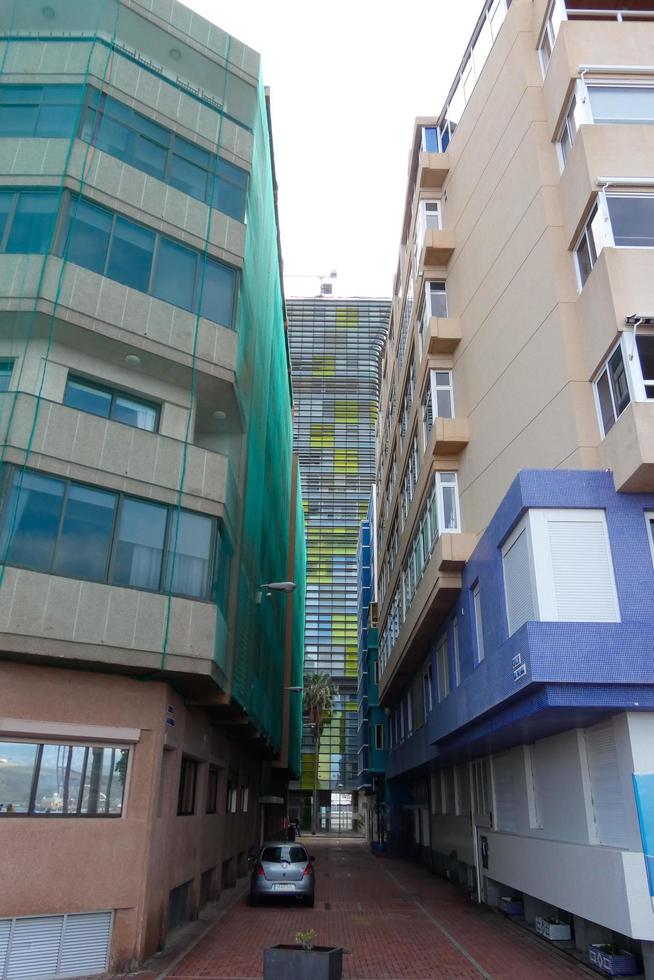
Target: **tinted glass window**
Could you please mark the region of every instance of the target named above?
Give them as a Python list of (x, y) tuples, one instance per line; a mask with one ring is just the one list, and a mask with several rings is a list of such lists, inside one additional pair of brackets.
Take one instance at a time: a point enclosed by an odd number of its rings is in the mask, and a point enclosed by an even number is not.
[(113, 402), (111, 418), (124, 424), (150, 431), (155, 431), (158, 415), (156, 407), (124, 395), (115, 393)]
[(64, 499), (65, 481), (49, 478), (33, 473), (15, 470), (12, 477), (12, 488), (3, 517), (2, 556), (6, 555), (9, 563), (45, 571), (51, 567)]
[(18, 200), (5, 250), (12, 253), (43, 253), (48, 251), (51, 244), (60, 197), (55, 193), (21, 192), (18, 196)]
[(188, 160), (174, 153), (171, 160), (170, 183), (177, 188), (194, 197), (204, 200), (206, 196), (207, 176), (207, 171)]
[(219, 158), (217, 164), (217, 177), (215, 181), (214, 196), (214, 207), (240, 221), (244, 220), (248, 176), (247, 172)]
[[(112, 746), (95, 746), (43, 744), (39, 755), (36, 746), (29, 746), (36, 752), (32, 768), (36, 767), (37, 773), (36, 787), (33, 805), (29, 813), (42, 816), (120, 816), (122, 809), (129, 749)], [(0, 742), (0, 757), (4, 747)], [(27, 804), (22, 812), (27, 813)]]
[(93, 581), (104, 581), (106, 577), (113, 529), (116, 500), (115, 494), (82, 486), (72, 485), (69, 489), (54, 570), (61, 574)]
[(124, 498), (121, 510), (113, 566), (112, 583), (156, 591), (160, 589), (162, 559), (165, 540), (168, 509), (164, 506), (131, 498)]
[(271, 863), (278, 864), (284, 862), (307, 862), (308, 858), (304, 848), (296, 845), (277, 845), (264, 848), (260, 859), (262, 863)]
[(13, 369), (13, 360), (2, 360), (0, 363), (0, 393), (8, 391), (10, 386)]
[(207, 258), (206, 263), (201, 262), (200, 276), (205, 275), (201, 287), (201, 315), (215, 322), (226, 325), (231, 325), (233, 318), (234, 289), (235, 283), (235, 271), (212, 260)]
[(167, 156), (167, 152), (166, 148), (153, 141), (143, 136), (139, 136), (135, 141), (134, 156), (133, 160), (134, 166), (159, 179), (163, 179), (165, 173)]
[(103, 274), (106, 261), (112, 222), (111, 214), (84, 201), (77, 199), (71, 205), (71, 223), (67, 248), (67, 256), (70, 261), (97, 273)]
[(169, 239), (161, 238), (153, 291), (158, 298), (186, 309), (192, 309), (195, 286), (196, 269), (198, 257), (196, 252)]
[(148, 292), (154, 250), (155, 234), (147, 229), (121, 217), (117, 217), (115, 221), (114, 234), (112, 239), (107, 270), (107, 276), (143, 292)]
[(0, 87), (0, 135), (18, 137), (69, 137), (74, 129), (82, 94), (82, 86), (16, 86), (11, 85)]
[(64, 397), (64, 405), (106, 418), (110, 416), (112, 397), (111, 392), (77, 378), (69, 378), (66, 387)]
[(179, 525), (177, 510), (172, 516), (170, 536), (168, 546), (166, 588), (170, 587), (170, 578), (172, 574), (172, 589), (173, 593), (195, 597), (205, 597), (209, 592), (209, 583), (210, 559), (212, 547), (213, 523), (209, 517), (184, 511), (179, 512)]
[(34, 767), (37, 751), (37, 745), (20, 743), (0, 742), (0, 817), (14, 813), (26, 813), (29, 806)]
[(615, 421), (615, 417), (612, 402), (608, 377), (608, 373), (605, 369), (597, 382), (597, 390), (604, 433), (608, 433)]
[(0, 245), (2, 242), (8, 218), (12, 206), (14, 195), (9, 193), (0, 193)]
[(42, 751), (35, 797), (35, 812), (56, 815), (77, 814), (79, 801), (86, 758), (86, 748), (81, 746), (45, 745)]

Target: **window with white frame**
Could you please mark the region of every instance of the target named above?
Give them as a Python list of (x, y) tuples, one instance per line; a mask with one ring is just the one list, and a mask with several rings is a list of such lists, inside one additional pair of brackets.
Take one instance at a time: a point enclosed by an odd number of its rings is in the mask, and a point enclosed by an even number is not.
[(564, 0), (552, 0), (548, 10), (538, 49), (543, 77), (546, 75), (557, 35), (562, 21), (567, 19), (566, 10)]
[(570, 101), (560, 132), (558, 140), (558, 146), (560, 153), (560, 160), (562, 168), (565, 166), (579, 127), (586, 120), (584, 111), (585, 103), (581, 101), (577, 86)]
[(437, 669), (438, 689), (438, 701), (441, 702), (447, 697), (451, 690), (450, 681), (449, 648), (447, 633), (441, 639), (437, 647), (436, 654)]
[(422, 417), (424, 445), (426, 450), (435, 417), (448, 418), (454, 418), (452, 372), (430, 369), (428, 375), (422, 401)]
[(425, 283), (422, 309), (419, 319), (419, 357), (422, 358), (425, 348), (425, 340), (429, 327), (429, 322), (432, 317), (441, 318), (446, 318), (448, 314), (446, 284), (444, 280), (433, 280)]
[(490, 768), (488, 758), (483, 758), (472, 761), (471, 766), (472, 810), (475, 815), (487, 817), (491, 808)]
[(597, 410), (603, 436), (609, 432), (617, 419), (631, 401), (641, 401), (654, 400), (654, 332), (646, 328), (640, 331), (636, 327), (633, 331), (624, 331), (621, 335), (619, 342), (602, 365), (594, 381)]
[(612, 241), (607, 240), (604, 244), (612, 244), (617, 247), (629, 247), (650, 248), (654, 247), (654, 194), (621, 194), (607, 193), (605, 197), (609, 218), (609, 224)]
[[(620, 622), (620, 615), (605, 513), (598, 509), (536, 509), (528, 511), (505, 544), (503, 554), (509, 635), (513, 633), (528, 617), (540, 621), (594, 622)], [(515, 569), (507, 574), (507, 559), (516, 554)]]
[(598, 195), (598, 200), (591, 211), (575, 249), (575, 256), (580, 289), (582, 288), (591, 272), (605, 243), (605, 236), (606, 214), (603, 206), (602, 195)]
[(423, 702), (425, 717), (433, 709), (433, 679), (431, 659), (428, 659), (423, 666), (422, 676), (423, 686)]
[(413, 278), (413, 265), (409, 270), (406, 297), (403, 309), (402, 319), (398, 344), (398, 349), (397, 362), (400, 369), (403, 363), (404, 355), (413, 306), (413, 297), (414, 293)]
[(472, 592), (474, 619), (476, 642), (476, 655), (477, 663), (481, 663), (485, 656), (483, 632), (483, 628), (479, 581), (473, 585)]
[(441, 230), (442, 226), (442, 219), (441, 202), (438, 200), (421, 200), (418, 205), (418, 211), (416, 219), (416, 224), (414, 240), (414, 260), (417, 269), (420, 261), (420, 255), (426, 231), (430, 229)]
[(607, 85), (588, 82), (586, 86), (590, 111), (590, 120), (597, 124), (649, 124), (654, 122), (654, 85), (648, 85), (624, 83)]
[(406, 383), (401, 406), (399, 421), (399, 430), (400, 440), (402, 443), (406, 435), (413, 401), (415, 386), (415, 375), (413, 350), (410, 357), (410, 363), (408, 377)]
[(454, 686), (458, 687), (461, 682), (460, 652), (459, 647), (459, 632), (458, 617), (454, 616), (452, 620), (452, 632), (453, 654), (454, 674), (453, 678)]

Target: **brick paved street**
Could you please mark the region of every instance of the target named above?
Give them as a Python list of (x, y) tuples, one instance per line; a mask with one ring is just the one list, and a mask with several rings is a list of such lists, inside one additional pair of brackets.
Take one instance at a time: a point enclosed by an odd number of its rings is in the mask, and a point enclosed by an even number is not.
[(306, 909), (290, 904), (252, 909), (242, 900), (206, 933), (207, 934), (164, 975), (179, 980), (210, 978), (214, 980), (248, 980), (262, 977), (262, 951), (267, 945), (293, 941), (296, 930), (316, 929), (320, 945), (341, 945), (348, 951), (344, 958), (344, 976), (350, 980), (467, 980), (481, 977), (504, 980), (589, 980), (597, 975), (518, 926), (485, 909), (471, 905), (462, 892), (423, 869), (405, 862), (373, 857), (358, 840), (302, 840), (317, 857), (317, 888), (315, 909)]

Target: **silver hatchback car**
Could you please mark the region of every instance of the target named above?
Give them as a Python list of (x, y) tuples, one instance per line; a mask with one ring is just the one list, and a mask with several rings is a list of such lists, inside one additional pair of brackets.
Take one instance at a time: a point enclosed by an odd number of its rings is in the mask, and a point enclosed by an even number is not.
[(261, 899), (284, 896), (297, 899), (310, 907), (314, 906), (315, 886), (315, 879), (313, 867), (314, 857), (310, 857), (303, 845), (295, 843), (267, 842), (262, 845), (258, 858), (252, 860), (251, 878), (249, 900), (251, 905), (257, 905)]

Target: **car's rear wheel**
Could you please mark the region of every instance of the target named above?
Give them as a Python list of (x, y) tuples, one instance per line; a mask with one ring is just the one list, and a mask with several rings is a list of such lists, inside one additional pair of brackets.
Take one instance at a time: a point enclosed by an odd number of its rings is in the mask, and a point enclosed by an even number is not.
[(305, 905), (310, 908), (314, 908), (315, 900), (314, 895), (310, 895), (312, 896), (305, 898)]

